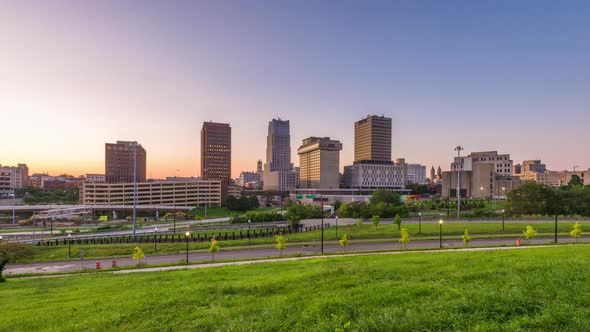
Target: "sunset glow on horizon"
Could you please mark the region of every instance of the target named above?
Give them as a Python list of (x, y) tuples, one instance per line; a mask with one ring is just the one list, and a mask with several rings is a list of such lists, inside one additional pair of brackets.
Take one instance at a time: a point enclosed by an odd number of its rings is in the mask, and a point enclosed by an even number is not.
[(409, 162), (448, 169), (454, 155), (453, 147), (461, 143), (467, 152), (495, 150), (510, 154), (516, 164), (528, 159), (542, 159), (550, 170), (590, 169), (589, 141), (590, 63), (590, 4), (582, 2), (562, 4), (539, 0), (534, 10), (511, 0), (491, 3), (460, 2), (455, 9), (442, 2), (376, 2), (364, 7), (359, 3), (300, 1), (272, 2), (253, 1), (169, 2), (99, 1), (7, 1), (0, 5), (0, 36), (2, 51), (0, 62), (0, 116), (3, 129), (0, 141), (0, 165), (28, 164), (31, 173), (69, 174), (104, 173), (104, 143), (120, 140), (139, 141), (147, 151), (147, 177), (199, 176), (200, 131), (204, 121), (229, 123), (232, 128), (232, 176), (255, 170), (257, 159), (265, 160), (267, 125), (274, 117), (291, 121), (292, 162), (298, 165), (297, 146), (308, 136), (330, 137), (343, 143), (340, 166), (352, 164), (354, 122), (372, 113), (393, 118), (393, 158), (405, 158)]

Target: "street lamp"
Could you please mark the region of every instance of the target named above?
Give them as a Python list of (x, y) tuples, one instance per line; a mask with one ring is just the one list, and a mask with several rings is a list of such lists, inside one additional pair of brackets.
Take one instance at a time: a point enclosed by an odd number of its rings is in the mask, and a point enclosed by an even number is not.
[(461, 157), (460, 159), (461, 151), (465, 149), (461, 146), (457, 146), (454, 150), (458, 153), (457, 161), (455, 165), (457, 169), (457, 189), (456, 191), (458, 204), (457, 205), (457, 219), (460, 219), (461, 201), (461, 171), (462, 167), (460, 167), (461, 161)]
[(70, 259), (71, 257), (71, 236), (72, 238), (71, 234), (68, 234), (68, 238), (69, 254)]
[(189, 238), (190, 232), (188, 231), (187, 230), (185, 234), (186, 244), (186, 262), (188, 265), (189, 261)]
[(12, 219), (12, 223), (13, 225), (16, 224), (16, 212), (15, 214), (16, 208), (16, 185), (15, 183), (15, 187), (13, 191), (13, 204)]
[(335, 216), (336, 230), (336, 238), (338, 238), (338, 216)]
[(443, 223), (444, 223), (442, 219), (440, 219), (439, 222), (439, 240), (440, 238), (439, 244), (439, 248), (442, 248), (443, 245), (442, 240), (442, 231)]
[(157, 239), (158, 227), (155, 227), (154, 243), (154, 252), (158, 251), (157, 250)]
[(418, 234), (421, 234), (421, 218), (422, 214), (423, 213), (419, 212), (419, 230)]
[(249, 246), (251, 243), (251, 237), (250, 233), (251, 227), (251, 221), (252, 220), (248, 219), (248, 236)]
[(557, 237), (558, 229), (558, 210), (559, 198), (557, 190), (553, 190), (554, 195), (555, 199), (555, 210), (554, 208), (555, 215), (554, 232), (555, 230), (554, 237), (554, 242), (557, 243), (558, 241)]
[(133, 240), (135, 243), (136, 239), (136, 216), (137, 194), (137, 142), (135, 142), (133, 146), (134, 146), (133, 160), (134, 170), (134, 187), (133, 194), (134, 192), (133, 199)]
[(505, 211), (503, 208), (502, 213), (502, 232), (506, 231), (505, 230)]
[(324, 218), (323, 199), (323, 194), (320, 194), (321, 204), (321, 254), (325, 253), (324, 252)]

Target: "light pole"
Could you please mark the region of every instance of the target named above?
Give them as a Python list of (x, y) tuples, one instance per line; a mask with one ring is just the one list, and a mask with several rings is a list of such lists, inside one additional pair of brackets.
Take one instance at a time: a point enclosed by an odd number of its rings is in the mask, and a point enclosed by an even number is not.
[(554, 190), (555, 204), (555, 210), (554, 208), (555, 215), (554, 232), (555, 230), (554, 237), (554, 242), (557, 243), (558, 241), (557, 237), (558, 229), (558, 210), (559, 198), (557, 190)]
[(248, 241), (250, 246), (251, 242), (251, 237), (250, 233), (251, 225), (251, 221), (252, 220), (248, 219)]
[(71, 259), (71, 234), (68, 234), (68, 242), (69, 256)]
[(442, 248), (443, 244), (442, 239), (442, 231), (443, 221), (441, 218), (439, 221), (439, 248)]
[(134, 142), (134, 151), (133, 155), (134, 167), (134, 182), (133, 209), (133, 240), (135, 243), (136, 239), (136, 215), (137, 193), (137, 142)]
[(323, 200), (323, 194), (320, 194), (321, 206), (321, 254), (325, 253), (324, 252), (324, 219)]
[(158, 227), (155, 227), (154, 243), (154, 252), (158, 251), (157, 250), (157, 241)]
[(457, 206), (457, 219), (460, 219), (461, 198), (461, 193), (460, 195), (461, 187), (460, 173), (461, 167), (458, 166), (461, 164), (460, 156), (463, 149), (464, 148), (460, 146), (456, 146), (455, 150), (458, 154), (458, 158), (456, 163), (455, 164), (455, 165), (457, 169), (457, 193), (456, 191), (458, 203)]
[(419, 230), (418, 234), (421, 234), (421, 218), (422, 214), (423, 213), (419, 212)]
[(502, 213), (502, 232), (506, 231), (505, 230), (505, 211), (503, 208)]
[(338, 216), (335, 216), (336, 230), (336, 237), (338, 240)]
[(186, 262), (188, 265), (189, 261), (189, 238), (190, 232), (188, 231), (187, 230), (185, 234), (186, 244)]
[(15, 214), (16, 208), (16, 182), (15, 184), (15, 188), (13, 190), (13, 202), (12, 219), (12, 224), (15, 225), (16, 223), (16, 212)]

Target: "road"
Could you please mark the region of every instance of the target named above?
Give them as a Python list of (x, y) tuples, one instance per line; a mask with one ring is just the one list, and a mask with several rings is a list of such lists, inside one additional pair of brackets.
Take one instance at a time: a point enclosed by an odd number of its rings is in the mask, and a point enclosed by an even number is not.
[[(98, 259), (44, 262), (25, 264), (11, 264), (6, 267), (5, 274), (39, 273), (46, 272), (60, 272), (78, 270), (83, 268), (96, 269), (96, 262), (100, 262), (103, 268), (110, 268), (114, 259), (118, 266), (131, 266), (137, 263), (130, 258), (120, 258)], [(215, 260), (231, 260), (264, 258), (278, 256), (278, 250), (273, 248), (241, 249), (224, 250), (222, 246), (220, 251), (215, 256)], [(366, 251), (397, 250), (401, 248), (400, 243), (392, 240), (385, 242), (377, 242), (349, 243), (346, 252)], [(170, 254), (146, 257), (141, 262), (148, 264), (169, 264), (178, 263), (186, 259), (186, 254)], [(284, 255), (294, 255), (298, 254), (309, 255), (320, 254), (320, 244), (308, 245), (289, 245), (283, 252)], [(517, 239), (524, 240), (516, 238), (490, 239), (475, 239), (470, 243), (470, 247), (477, 247), (507, 245), (514, 245)], [(408, 248), (413, 249), (420, 249), (439, 248), (440, 240), (429, 240), (425, 241), (416, 241), (409, 243)], [(202, 250), (189, 253), (189, 261), (193, 263), (211, 261), (211, 254)], [(324, 245), (324, 253), (342, 253), (343, 249), (338, 243), (332, 242)], [(463, 241), (443, 239), (443, 247), (463, 247)], [(531, 241), (532, 244), (544, 244), (551, 243), (552, 238), (539, 238)], [(590, 242), (590, 237), (582, 237), (579, 242)]]

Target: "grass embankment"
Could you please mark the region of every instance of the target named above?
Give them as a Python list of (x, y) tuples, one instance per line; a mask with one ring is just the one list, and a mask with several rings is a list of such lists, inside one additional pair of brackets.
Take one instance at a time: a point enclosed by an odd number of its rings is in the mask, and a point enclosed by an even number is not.
[[(134, 247), (141, 247), (146, 255), (177, 253), (184, 253), (186, 249), (186, 242), (178, 243), (158, 243), (156, 252), (153, 243), (143, 243), (88, 245), (79, 245), (75, 244), (71, 246), (72, 253), (71, 257), (78, 258), (80, 250), (84, 249), (84, 257), (88, 259), (99, 258), (130, 257)], [(489, 223), (456, 223), (450, 222), (443, 225), (443, 233), (447, 239), (450, 237), (459, 239), (467, 227), (473, 239), (484, 236), (485, 238), (514, 236), (521, 237), (527, 224), (521, 223), (505, 223), (505, 232), (501, 232), (501, 224)], [(344, 233), (348, 233), (350, 243), (367, 240), (380, 240), (389, 241), (400, 236), (397, 226), (392, 224), (376, 226), (365, 224), (360, 227), (356, 225), (346, 226), (340, 226), (338, 232), (340, 237)], [(50, 246), (34, 247), (36, 254), (33, 261), (69, 260), (68, 246), (62, 244), (58, 246)], [(407, 228), (412, 236), (412, 241), (431, 239), (438, 239), (439, 233), (439, 224), (422, 224), (422, 235), (417, 235), (419, 226), (415, 224), (408, 224), (401, 227)], [(286, 235), (288, 241), (287, 245), (320, 242), (321, 230), (313, 231)], [(232, 248), (246, 247), (249, 239), (245, 238), (240, 240), (228, 240), (219, 242), (223, 251)], [(543, 233), (548, 236), (553, 234), (554, 225), (550, 223), (531, 223), (538, 231), (542, 237)], [(251, 238), (252, 246), (262, 245), (271, 246), (275, 241), (274, 237)], [(560, 237), (568, 237), (573, 225), (571, 222), (560, 222), (558, 226)], [(324, 230), (324, 241), (336, 241), (336, 228), (333, 226)], [(209, 246), (209, 242), (189, 242), (189, 250), (206, 250)], [(582, 223), (584, 229), (589, 229), (590, 223)], [(224, 230), (212, 232), (224, 234)], [(242, 230), (243, 234), (246, 235), (247, 230)], [(200, 233), (202, 237), (204, 233)]]
[(0, 285), (2, 296), (0, 331), (62, 330), (134, 330), (149, 331), (172, 330), (276, 331), (295, 330), (332, 331), (350, 322), (349, 330), (369, 331), (452, 330), (535, 330), (584, 331), (590, 324), (588, 293), (590, 289), (590, 253), (586, 245), (564, 247), (482, 252), (428, 253), (337, 258), (181, 271), (117, 275), (104, 274), (46, 279), (12, 280)]

